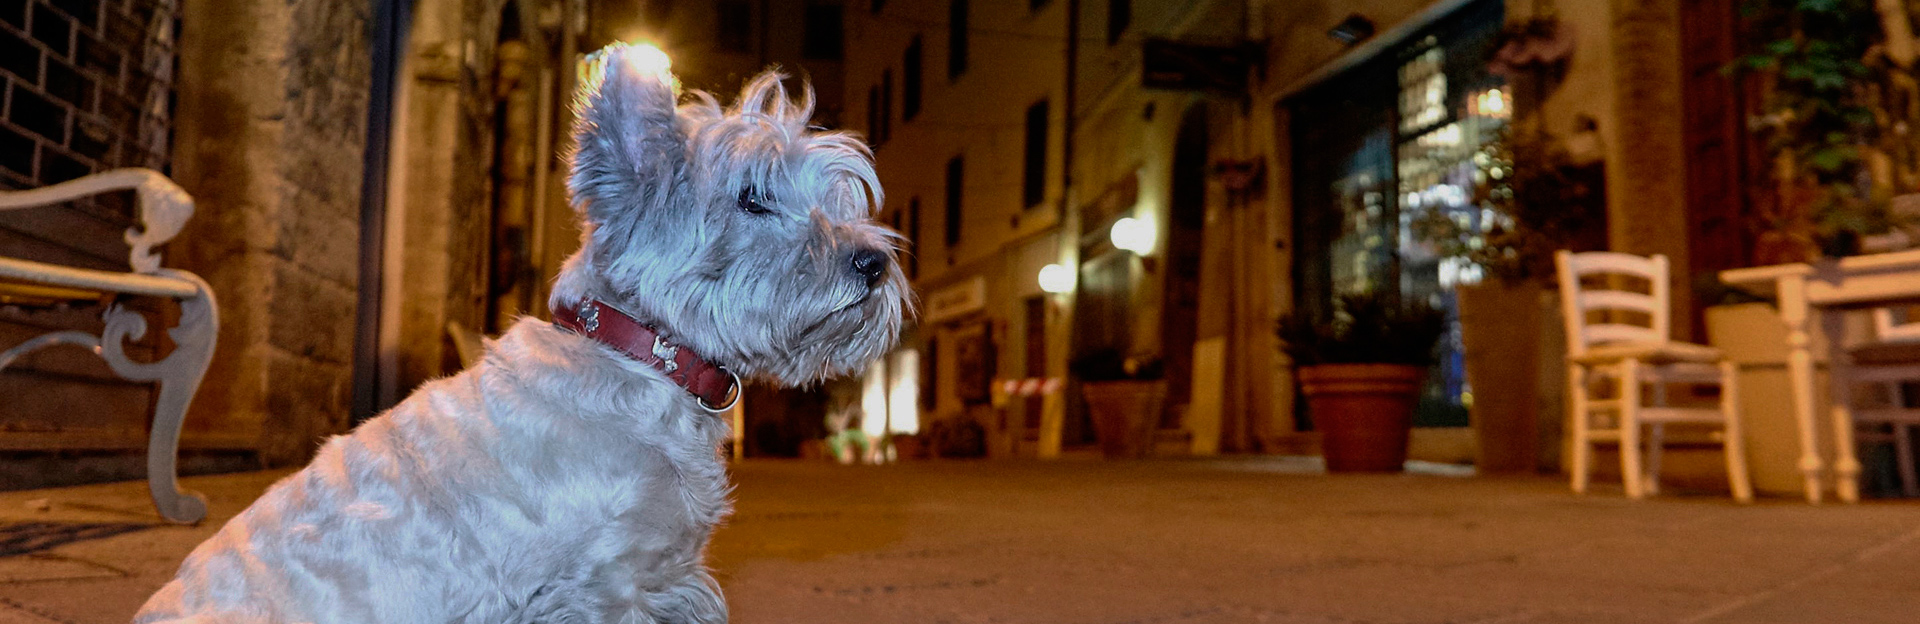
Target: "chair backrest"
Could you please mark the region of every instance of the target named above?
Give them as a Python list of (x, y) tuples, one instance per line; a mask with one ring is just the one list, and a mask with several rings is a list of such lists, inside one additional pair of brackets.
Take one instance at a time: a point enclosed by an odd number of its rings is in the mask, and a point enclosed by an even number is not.
[[(1670, 340), (1670, 306), (1669, 261), (1663, 254), (1646, 257), (1614, 252), (1587, 252), (1577, 253), (1561, 250), (1555, 254), (1570, 356), (1584, 355), (1589, 347), (1615, 342), (1662, 343)], [(1590, 287), (1582, 283), (1582, 278), (1595, 275), (1623, 276), (1648, 281), (1648, 293), (1618, 288), (1618, 279), (1606, 280), (1602, 286)], [(1599, 321), (1589, 319), (1595, 311), (1608, 312)], [(1636, 323), (1642, 316), (1646, 324)]]
[(1913, 316), (1914, 307), (1887, 308), (1883, 307), (1872, 310), (1876, 340), (1888, 342), (1920, 342), (1920, 320)]

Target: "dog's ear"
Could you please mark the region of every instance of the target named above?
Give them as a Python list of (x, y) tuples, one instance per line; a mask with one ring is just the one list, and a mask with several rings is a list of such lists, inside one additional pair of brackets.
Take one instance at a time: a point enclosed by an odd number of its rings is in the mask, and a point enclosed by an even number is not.
[(616, 44), (591, 54), (582, 68), (575, 102), (574, 151), (568, 188), (589, 222), (602, 227), (626, 220), (618, 218), (623, 212), (646, 209), (664, 202), (684, 173), (686, 157), (685, 137), (676, 117), (676, 88), (665, 54), (652, 46)]

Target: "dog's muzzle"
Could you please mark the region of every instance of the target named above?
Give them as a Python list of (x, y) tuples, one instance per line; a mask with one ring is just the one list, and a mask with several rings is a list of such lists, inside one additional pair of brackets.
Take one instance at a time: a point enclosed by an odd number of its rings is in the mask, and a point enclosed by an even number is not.
[(859, 250), (852, 255), (851, 267), (855, 274), (862, 276), (866, 279), (868, 288), (874, 287), (885, 275), (890, 261), (888, 256), (884, 251), (869, 248)]

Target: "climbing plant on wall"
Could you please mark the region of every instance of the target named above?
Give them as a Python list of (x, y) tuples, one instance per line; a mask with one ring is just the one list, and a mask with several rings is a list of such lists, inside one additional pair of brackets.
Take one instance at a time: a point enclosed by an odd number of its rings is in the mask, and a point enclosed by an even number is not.
[(1888, 208), (1892, 196), (1920, 191), (1920, 167), (1913, 126), (1920, 121), (1920, 96), (1913, 74), (1912, 3), (1904, 0), (1749, 0), (1742, 5), (1746, 51), (1730, 68), (1760, 82), (1763, 99), (1760, 112), (1748, 125), (1763, 140), (1772, 168), (1776, 201), (1760, 210), (1764, 217), (1756, 251), (1760, 262), (1799, 260), (1819, 254), (1844, 256), (1857, 250), (1859, 236), (1885, 231), (1894, 219)]

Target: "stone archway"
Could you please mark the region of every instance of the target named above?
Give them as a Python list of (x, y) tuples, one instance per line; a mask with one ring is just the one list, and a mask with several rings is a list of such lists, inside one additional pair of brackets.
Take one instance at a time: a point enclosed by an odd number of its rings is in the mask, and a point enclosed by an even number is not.
[(381, 310), (379, 406), (390, 405), (416, 385), (462, 366), (451, 333), (499, 331), (520, 314), (545, 314), (546, 280), (574, 243), (557, 172), (556, 128), (564, 126), (555, 102), (570, 85), (572, 45), (561, 29), (578, 25), (570, 17), (578, 7), (564, 0), (417, 0), (396, 82), (387, 207)]

